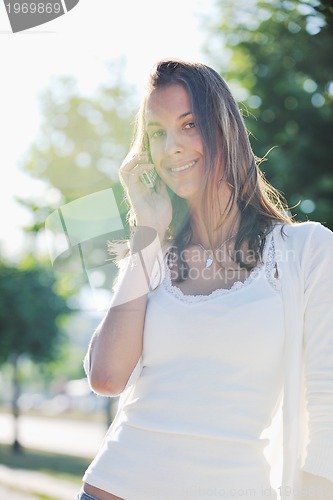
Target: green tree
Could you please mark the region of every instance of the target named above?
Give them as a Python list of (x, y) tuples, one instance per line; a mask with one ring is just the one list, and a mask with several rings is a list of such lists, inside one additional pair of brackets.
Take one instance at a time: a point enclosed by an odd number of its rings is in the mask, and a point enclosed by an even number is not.
[(104, 189), (113, 187), (122, 194), (118, 178), (118, 170), (123, 159), (127, 154), (131, 138), (131, 124), (136, 106), (136, 95), (132, 87), (125, 83), (121, 70), (122, 62), (109, 63), (110, 81), (102, 84), (92, 96), (83, 96), (78, 92), (76, 80), (71, 76), (55, 77), (41, 95), (40, 102), (42, 121), (39, 133), (20, 166), (32, 176), (44, 181), (48, 187), (45, 196), (38, 199), (22, 199), (18, 201), (28, 207), (34, 214), (34, 224), (28, 230), (36, 232), (43, 228), (46, 217), (49, 213), (63, 204)]
[[(262, 157), (272, 148), (267, 163), (263, 165), (268, 180), (284, 193), (296, 219), (303, 220), (310, 217), (324, 223), (333, 230), (333, 178), (331, 154), (331, 142), (333, 135), (333, 57), (332, 9), (326, 2), (289, 0), (285, 1), (251, 1), (231, 3), (220, 0), (216, 4), (218, 22), (210, 26), (212, 37), (207, 44), (207, 50), (236, 94), (243, 112), (247, 127), (251, 134), (251, 143), (256, 154)], [(216, 50), (220, 44), (221, 50)]]
[(21, 390), (20, 360), (24, 354), (36, 363), (44, 363), (56, 359), (61, 342), (65, 336), (61, 327), (65, 316), (70, 313), (66, 300), (57, 293), (55, 280), (51, 271), (39, 264), (30, 264), (18, 268), (0, 261), (0, 327), (1, 337), (0, 364), (10, 363), (12, 367), (13, 379), (13, 387), (12, 408), (15, 426), (15, 436), (13, 447), (14, 451), (20, 451), (20, 446), (18, 435), (18, 423), (19, 411), (18, 400)]

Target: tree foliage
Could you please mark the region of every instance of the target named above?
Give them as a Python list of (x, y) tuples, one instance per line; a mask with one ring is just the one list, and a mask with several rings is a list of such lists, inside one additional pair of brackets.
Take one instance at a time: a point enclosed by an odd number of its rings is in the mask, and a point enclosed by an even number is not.
[(18, 402), (21, 391), (21, 382), (20, 361), (23, 355), (36, 362), (45, 362), (56, 359), (62, 338), (61, 319), (70, 312), (66, 302), (55, 290), (55, 282), (52, 273), (40, 264), (17, 267), (0, 262), (0, 333), (1, 337), (0, 364), (7, 363), (12, 365), (12, 409), (14, 420), (14, 433), (13, 450), (17, 452), (21, 451), (21, 446), (19, 442), (18, 427), (19, 408)]
[[(332, 12), (326, 2), (300, 2), (296, 0), (280, 1), (251, 1), (231, 3), (220, 0), (216, 4), (218, 21), (210, 26), (212, 37), (207, 50), (236, 95), (243, 112), (247, 127), (251, 134), (251, 143), (256, 154), (262, 157), (273, 148), (268, 157), (269, 161), (264, 166), (267, 179), (284, 193), (290, 206), (299, 205), (292, 210), (297, 220), (309, 218), (320, 221), (333, 229), (333, 175), (330, 149), (333, 135), (333, 50)], [(219, 42), (222, 49), (218, 51)]]
[(28, 230), (38, 232), (43, 226), (46, 218), (49, 213), (63, 204), (95, 192), (115, 186), (119, 190), (118, 170), (123, 159), (127, 154), (131, 139), (132, 130), (131, 125), (136, 107), (135, 93), (130, 85), (124, 82), (122, 71), (121, 62), (109, 63), (110, 81), (103, 83), (92, 96), (83, 96), (78, 92), (76, 80), (71, 76), (56, 77), (40, 96), (42, 123), (37, 137), (22, 164), (23, 169), (34, 177), (45, 181), (49, 188), (44, 197), (32, 199), (27, 198), (18, 200), (34, 213), (34, 224)]
[(62, 339), (61, 321), (64, 316), (70, 312), (65, 299), (57, 294), (53, 273), (37, 264), (32, 267), (16, 267), (0, 262), (0, 327), (1, 337), (0, 364), (10, 360), (10, 356), (28, 355), (33, 361), (43, 362), (55, 359), (58, 353), (57, 349)]

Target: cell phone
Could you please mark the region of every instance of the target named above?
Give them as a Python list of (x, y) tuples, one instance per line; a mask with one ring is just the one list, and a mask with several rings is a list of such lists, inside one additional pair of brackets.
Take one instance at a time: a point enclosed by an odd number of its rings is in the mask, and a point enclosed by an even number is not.
[(140, 178), (147, 188), (153, 189), (155, 187), (158, 176), (158, 175), (155, 168), (152, 170), (147, 170), (140, 174)]
[[(158, 178), (158, 174), (155, 168), (152, 170), (147, 170), (140, 174), (140, 178), (141, 180), (147, 188), (153, 189), (155, 186)], [(146, 142), (143, 149), (146, 151), (148, 151), (149, 163), (153, 163), (153, 162), (150, 151), (149, 146)]]

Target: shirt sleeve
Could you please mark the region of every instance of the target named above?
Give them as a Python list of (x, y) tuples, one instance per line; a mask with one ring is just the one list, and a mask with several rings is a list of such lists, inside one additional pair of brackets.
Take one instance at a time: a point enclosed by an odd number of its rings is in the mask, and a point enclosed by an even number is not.
[(303, 471), (323, 477), (333, 482), (333, 232), (319, 223), (317, 227), (313, 232), (309, 248), (310, 252), (308, 267), (306, 271), (305, 290), (304, 345), (304, 364), (306, 405), (308, 413), (308, 427), (309, 435)]

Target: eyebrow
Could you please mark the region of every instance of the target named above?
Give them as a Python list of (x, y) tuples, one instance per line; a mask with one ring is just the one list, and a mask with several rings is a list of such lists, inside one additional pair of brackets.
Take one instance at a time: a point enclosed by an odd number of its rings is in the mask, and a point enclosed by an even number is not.
[[(188, 116), (193, 114), (191, 110), (180, 115), (177, 119), (177, 121), (179, 121)], [(146, 125), (147, 129), (149, 127), (160, 126), (162, 125), (158, 122), (150, 122)]]

